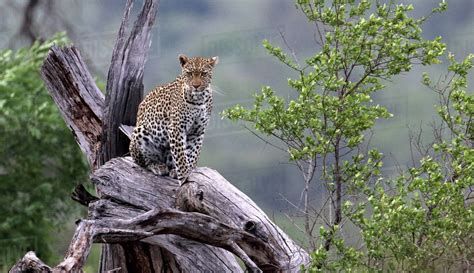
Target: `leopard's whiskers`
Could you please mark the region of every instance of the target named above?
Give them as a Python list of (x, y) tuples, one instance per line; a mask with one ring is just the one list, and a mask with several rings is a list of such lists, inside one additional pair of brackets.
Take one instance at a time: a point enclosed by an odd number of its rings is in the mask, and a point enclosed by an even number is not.
[(211, 84), (209, 85), (213, 93), (215, 92), (216, 93), (222, 96), (225, 96), (226, 95), (224, 91), (221, 90), (218, 86)]

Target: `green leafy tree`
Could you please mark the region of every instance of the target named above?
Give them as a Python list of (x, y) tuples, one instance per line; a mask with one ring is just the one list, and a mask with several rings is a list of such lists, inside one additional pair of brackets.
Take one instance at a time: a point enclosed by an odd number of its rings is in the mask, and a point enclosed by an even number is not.
[[(359, 192), (364, 192), (364, 202), (352, 202), (347, 199), (343, 207), (344, 214), (360, 229), (364, 244), (365, 251), (357, 251), (351, 247), (346, 247), (340, 237), (334, 240), (339, 257), (331, 260), (328, 251), (321, 247), (313, 253), (312, 267), (314, 271), (336, 271), (345, 268), (374, 271), (386, 270), (390, 271), (429, 272), (439, 271), (448, 272), (463, 270), (470, 272), (474, 255), (474, 209), (472, 205), (474, 198), (474, 131), (473, 127), (474, 105), (474, 94), (466, 93), (468, 72), (472, 69), (474, 55), (470, 55), (460, 63), (456, 62), (453, 56), (449, 54), (449, 73), (440, 84), (433, 85), (427, 75), (423, 75), (423, 82), (438, 94), (440, 103), (438, 110), (441, 122), (434, 127), (435, 143), (430, 145), (431, 149), (419, 149), (419, 153), (423, 156), (418, 165), (410, 169), (395, 179), (378, 179), (374, 186), (362, 183), (356, 186)], [(326, 239), (330, 234), (322, 228), (321, 236)], [(381, 159), (379, 152), (371, 157)], [(424, 143), (418, 143), (418, 148)]]
[[(430, 40), (422, 38), (422, 26), (432, 14), (444, 11), (448, 7), (444, 1), (427, 16), (419, 18), (410, 17), (413, 6), (389, 1), (385, 3), (363, 0), (297, 0), (296, 5), (314, 27), (315, 41), (320, 50), (301, 64), (281, 49), (272, 45), (266, 40), (263, 44), (267, 51), (296, 72), (297, 77), (288, 79), (288, 85), (296, 92), (290, 97), (279, 96), (267, 85), (255, 98), (254, 108), (248, 109), (238, 105), (222, 113), (232, 120), (241, 120), (251, 123), (257, 131), (276, 138), (284, 144), (283, 148), (301, 171), (305, 184), (301, 214), (304, 219), (303, 230), (307, 238), (309, 251), (313, 251), (311, 271), (327, 271), (350, 270), (377, 271), (389, 268), (420, 270), (434, 259), (442, 259), (442, 254), (424, 255), (438, 247), (438, 236), (446, 236), (444, 243), (453, 238), (454, 226), (447, 227), (455, 217), (468, 217), (462, 236), (472, 233), (472, 212), (461, 195), (472, 185), (472, 173), (454, 175), (443, 169), (448, 163), (453, 164), (453, 170), (472, 165), (472, 141), (465, 132), (459, 140), (453, 131), (453, 142), (440, 142), (436, 149), (440, 153), (438, 162), (426, 155), (419, 166), (396, 180), (396, 192), (385, 191), (393, 183), (385, 182), (380, 170), (383, 164), (383, 155), (375, 149), (368, 150), (363, 148), (367, 131), (373, 127), (377, 119), (391, 117), (385, 107), (372, 103), (372, 95), (384, 88), (383, 82), (411, 69), (414, 64), (430, 65), (438, 63), (446, 48), (440, 37)], [(455, 90), (448, 96), (441, 110), (442, 118), (454, 130), (472, 132), (472, 100), (459, 90), (463, 85), (469, 60), (460, 64), (453, 63), (450, 69), (457, 75), (451, 85)], [(326, 186), (331, 214), (327, 217), (321, 211), (325, 208), (311, 208), (309, 195), (315, 175)], [(344, 242), (342, 227), (347, 220), (359, 227), (363, 245), (356, 248)], [(461, 97), (471, 104), (467, 106), (452, 96)], [(465, 250), (468, 245), (459, 243), (452, 246)], [(449, 109), (467, 109), (455, 115)], [(451, 178), (464, 179), (459, 185)], [(417, 237), (417, 242), (407, 242), (412, 237)], [(467, 251), (456, 251), (467, 256)], [(438, 201), (444, 204), (432, 207)], [(442, 182), (449, 177), (450, 183)], [(443, 219), (448, 214), (450, 219)]]
[[(61, 34), (43, 43), (37, 42), (31, 46), (17, 51), (7, 50), (0, 52), (0, 192), (0, 232), (1, 244), (3, 263), (13, 262), (24, 253), (25, 249), (35, 250), (43, 260), (49, 261), (53, 258), (50, 246), (52, 233), (57, 231), (64, 220), (68, 220), (74, 210), (69, 197), (71, 191), (76, 184), (86, 180), (87, 166), (70, 131), (62, 119), (40, 77), (40, 67), (51, 45), (67, 43), (65, 36)], [(15, 249), (21, 253), (14, 253)]]

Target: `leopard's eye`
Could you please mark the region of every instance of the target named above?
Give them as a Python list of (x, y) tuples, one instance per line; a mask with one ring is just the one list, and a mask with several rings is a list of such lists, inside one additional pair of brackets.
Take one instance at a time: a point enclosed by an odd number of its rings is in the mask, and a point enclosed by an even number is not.
[(208, 72), (201, 72), (201, 74), (204, 78), (205, 77), (208, 75)]
[(191, 75), (192, 77), (192, 72), (187, 71), (186, 74), (186, 76), (190, 77)]

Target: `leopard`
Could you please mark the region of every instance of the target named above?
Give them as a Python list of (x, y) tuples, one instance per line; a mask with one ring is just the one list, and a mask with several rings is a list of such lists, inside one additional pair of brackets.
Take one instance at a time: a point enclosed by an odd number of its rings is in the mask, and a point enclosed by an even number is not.
[(196, 167), (200, 154), (203, 142), (205, 130), (209, 123), (213, 104), (213, 92), (211, 86), (212, 73), (219, 60), (218, 56), (212, 57), (189, 57), (181, 53), (178, 57), (182, 72), (172, 82), (156, 87), (148, 93), (139, 105), (137, 115), (137, 122), (132, 134), (129, 149), (131, 156), (137, 164), (157, 175), (165, 176), (167, 175), (183, 183)]

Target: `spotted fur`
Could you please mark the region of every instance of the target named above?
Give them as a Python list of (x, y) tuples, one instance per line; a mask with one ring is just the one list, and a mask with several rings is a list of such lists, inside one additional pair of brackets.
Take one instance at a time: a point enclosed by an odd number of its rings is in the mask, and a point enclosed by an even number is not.
[(138, 107), (137, 124), (132, 135), (130, 146), (130, 152), (136, 163), (160, 175), (169, 175), (174, 178), (184, 181), (195, 167), (200, 154), (205, 129), (209, 122), (212, 108), (212, 92), (210, 85), (213, 69), (218, 61), (217, 57), (210, 58), (196, 57), (191, 58), (180, 54), (179, 59), (183, 71), (173, 82), (157, 87), (148, 94)]

